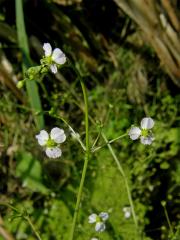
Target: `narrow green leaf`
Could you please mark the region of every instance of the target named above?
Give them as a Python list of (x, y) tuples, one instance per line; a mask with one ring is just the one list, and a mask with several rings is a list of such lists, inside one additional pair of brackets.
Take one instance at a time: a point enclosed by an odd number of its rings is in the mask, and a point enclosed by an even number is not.
[[(24, 21), (23, 4), (23, 0), (16, 0), (16, 23), (18, 39), (19, 46), (22, 52), (23, 58), (23, 63), (22, 65), (23, 69), (24, 74), (26, 70), (26, 69), (31, 66), (31, 61), (30, 57), (29, 50), (28, 42), (26, 33)], [(30, 104), (32, 109), (33, 113), (40, 112), (42, 111), (42, 109), (40, 97), (39, 95), (37, 83), (34, 81), (26, 81), (26, 87)], [(34, 114), (34, 118), (36, 125), (38, 129), (42, 129), (44, 126), (44, 119), (42, 115), (38, 115)]]
[(42, 174), (42, 168), (40, 163), (31, 153), (27, 152), (22, 152), (18, 154), (17, 159), (16, 172), (16, 176), (20, 178), (24, 187), (26, 187), (36, 192), (40, 192), (44, 194), (47, 194), (49, 191), (43, 183)]

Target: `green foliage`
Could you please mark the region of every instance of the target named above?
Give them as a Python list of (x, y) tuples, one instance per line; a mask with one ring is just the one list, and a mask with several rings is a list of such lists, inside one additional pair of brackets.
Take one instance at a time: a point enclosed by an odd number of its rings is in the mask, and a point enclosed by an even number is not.
[(17, 160), (16, 169), (16, 173), (15, 171), (16, 176), (20, 178), (22, 182), (22, 186), (25, 187), (29, 188), (30, 190), (35, 192), (39, 192), (43, 194), (47, 194), (48, 193), (48, 189), (43, 185), (42, 171), (42, 167), (40, 162), (31, 155), (33, 154), (26, 152), (21, 152), (21, 153), (17, 155)]
[[(24, 73), (29, 66), (30, 68), (30, 57), (29, 50), (28, 41), (26, 33), (24, 20), (23, 5), (23, 1), (21, 0), (17, 0), (15, 1), (16, 5), (16, 21), (18, 40), (19, 46), (22, 52), (23, 60), (22, 66)], [(27, 81), (26, 84), (26, 86), (28, 94), (29, 101), (31, 105), (31, 107), (34, 112), (34, 117), (36, 124), (37, 128), (40, 129), (44, 127), (44, 120), (42, 115), (35, 115), (36, 112), (41, 112), (42, 110), (42, 108), (40, 98), (38, 91), (38, 88), (36, 82), (33, 80), (35, 80), (34, 78), (31, 82)]]
[[(28, 56), (27, 35), (29, 38), (32, 60), (38, 65), (43, 53), (42, 48), (43, 42), (50, 41), (54, 47), (62, 47), (72, 63), (79, 70), (88, 89), (90, 132), (90, 147), (96, 142), (94, 147), (103, 146), (90, 157), (74, 239), (81, 240), (90, 240), (93, 236), (103, 240), (137, 240), (144, 239), (179, 240), (179, 192), (180, 178), (179, 149), (179, 138), (180, 132), (178, 124), (179, 118), (178, 114), (179, 95), (167, 76), (162, 71), (153, 50), (142, 44), (138, 33), (132, 34), (127, 32), (126, 44), (119, 40), (119, 35), (112, 32), (108, 36), (98, 29), (98, 23), (86, 18), (82, 9), (77, 6), (62, 7), (49, 1), (37, 1), (38, 17), (34, 14), (32, 19), (32, 10), (36, 10), (30, 1), (25, 2), (25, 7), (30, 6), (30, 11), (25, 10), (28, 35), (23, 30), (21, 37)], [(31, 107), (27, 107), (24, 102), (19, 101), (13, 91), (5, 84), (0, 86), (0, 90), (3, 94), (0, 103), (0, 153), (1, 201), (9, 203), (17, 209), (19, 213), (5, 206), (0, 206), (5, 229), (12, 233), (15, 239), (37, 239), (34, 232), (29, 224), (22, 216), (26, 211), (43, 240), (56, 239), (68, 240), (84, 161), (84, 152), (77, 140), (71, 136), (71, 132), (68, 123), (85, 143), (84, 105), (79, 80), (73, 68), (62, 68), (57, 75), (44, 75), (48, 70), (42, 73), (40, 66), (30, 67), (24, 78), (33, 79), (38, 82), (29, 82)], [(137, 234), (135, 225), (132, 216), (128, 219), (124, 218), (123, 207), (130, 205), (124, 180), (117, 168), (116, 164), (101, 135), (102, 130), (109, 141), (123, 134), (127, 133), (132, 125), (139, 126), (141, 119), (146, 116), (150, 116), (156, 121), (153, 130), (155, 140), (151, 146), (143, 146), (139, 140), (133, 141), (127, 136), (112, 143), (111, 145), (125, 173), (132, 195), (139, 226), (139, 234)], [(48, 159), (45, 155), (44, 149), (39, 146), (35, 137), (37, 131), (33, 121), (35, 117), (38, 128), (49, 130), (56, 126), (65, 129), (67, 140), (62, 146), (62, 157), (57, 160)], [(106, 231), (102, 233), (95, 232), (93, 224), (88, 224), (88, 216), (92, 213), (99, 213), (103, 211), (108, 212), (110, 216), (106, 224)], [(171, 225), (175, 234), (172, 236), (161, 201), (165, 202)], [(19, 25), (24, 23), (21, 10), (18, 21), (18, 35), (22, 32)], [(43, 107), (46, 126), (44, 128), (42, 115), (34, 116), (35, 111), (41, 113)], [(17, 60), (13, 65), (17, 74), (22, 74)], [(9, 53), (11, 57), (18, 58), (18, 49)], [(113, 21), (115, 26), (119, 20), (127, 20), (125, 16), (121, 16), (117, 21)], [(2, 46), (9, 46), (9, 37), (7, 37)], [(8, 32), (11, 24), (5, 16), (3, 21), (7, 21)], [(39, 18), (44, 12), (48, 17)], [(22, 88), (19, 93), (26, 95)], [(14, 37), (12, 43), (18, 44)], [(39, 84), (39, 95), (37, 91), (37, 84)], [(39, 100), (40, 96), (42, 103), (42, 109)], [(9, 7), (5, 6), (7, 12)], [(20, 75), (20, 79), (25, 79)]]

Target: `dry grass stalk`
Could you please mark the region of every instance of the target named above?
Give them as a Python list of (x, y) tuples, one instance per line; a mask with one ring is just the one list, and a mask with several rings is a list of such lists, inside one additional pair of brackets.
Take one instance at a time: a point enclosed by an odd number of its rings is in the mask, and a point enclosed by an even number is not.
[(160, 59), (162, 64), (166, 69), (169, 75), (176, 85), (180, 86), (180, 55), (179, 32), (179, 21), (176, 13), (176, 9), (171, 5), (169, 1), (163, 0), (159, 4), (159, 1), (153, 0), (114, 0), (121, 9), (127, 14), (136, 22), (143, 32), (145, 38), (151, 45), (155, 50)]

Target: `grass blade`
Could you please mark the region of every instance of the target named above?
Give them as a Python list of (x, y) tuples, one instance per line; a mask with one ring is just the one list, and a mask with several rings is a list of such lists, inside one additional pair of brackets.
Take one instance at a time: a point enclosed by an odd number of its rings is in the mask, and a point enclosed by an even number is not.
[[(18, 39), (19, 46), (22, 52), (23, 56), (23, 63), (22, 65), (23, 71), (25, 74), (26, 69), (31, 65), (28, 42), (26, 33), (24, 21), (23, 4), (23, 0), (16, 0), (16, 23)], [(39, 94), (38, 89), (37, 83), (34, 81), (26, 81), (26, 87), (30, 104), (33, 112), (41, 112), (42, 110), (41, 102)], [(44, 126), (44, 119), (42, 115), (34, 115), (34, 119), (37, 127), (38, 129), (42, 129)]]

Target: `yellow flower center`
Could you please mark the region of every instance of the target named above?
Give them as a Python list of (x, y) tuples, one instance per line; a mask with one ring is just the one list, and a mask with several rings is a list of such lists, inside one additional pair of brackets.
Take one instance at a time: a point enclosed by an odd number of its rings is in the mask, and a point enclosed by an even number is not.
[(54, 140), (50, 139), (49, 138), (46, 144), (46, 146), (50, 148), (53, 147), (57, 146), (57, 143), (54, 142)]
[(96, 222), (102, 222), (101, 218), (98, 216), (96, 218)]
[(51, 65), (53, 62), (51, 54), (50, 56), (46, 57), (45, 60), (47, 64), (47, 65)]
[(142, 129), (141, 131), (141, 135), (145, 137), (147, 137), (149, 134), (149, 130), (147, 129)]

